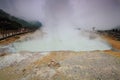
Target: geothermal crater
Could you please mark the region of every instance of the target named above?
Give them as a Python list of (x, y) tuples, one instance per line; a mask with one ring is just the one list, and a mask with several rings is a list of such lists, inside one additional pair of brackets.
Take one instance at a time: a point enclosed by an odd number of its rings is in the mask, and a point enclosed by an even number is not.
[(10, 45), (10, 49), (14, 52), (27, 51), (35, 52), (48, 51), (85, 51), (102, 50), (108, 50), (112, 48), (107, 44), (107, 42), (101, 39), (100, 36), (95, 33), (96, 32), (90, 31), (86, 31), (80, 30), (70, 29), (68, 30), (53, 32), (52, 33), (48, 31), (48, 33), (47, 31), (45, 35), (44, 33), (42, 37), (39, 35), (37, 34), (41, 34), (40, 31), (38, 31), (35, 33), (31, 35), (29, 35), (29, 39), (25, 41), (23, 40), (15, 42), (14, 43)]

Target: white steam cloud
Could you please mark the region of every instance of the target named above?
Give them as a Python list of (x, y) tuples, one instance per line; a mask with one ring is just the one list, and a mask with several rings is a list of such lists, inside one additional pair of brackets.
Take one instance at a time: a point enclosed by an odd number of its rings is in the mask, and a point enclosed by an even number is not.
[[(42, 22), (44, 26), (43, 25), (42, 31), (45, 33), (41, 39), (41, 37), (36, 35), (37, 34), (41, 31), (36, 32), (33, 37), (34, 39), (24, 42), (15, 42), (13, 45), (17, 51), (25, 51), (23, 50), (30, 51), (55, 51), (64, 50), (81, 51), (100, 50), (107, 50), (112, 48), (104, 41), (99, 38), (98, 35), (93, 32), (89, 31), (90, 29), (91, 31), (92, 27), (96, 27), (98, 29), (110, 29), (120, 24), (120, 10), (119, 3), (115, 3), (117, 2), (114, 0), (73, 0), (75, 1), (71, 0), (13, 0), (14, 2), (13, 3), (15, 8), (14, 9), (10, 7), (8, 11), (6, 8), (7, 7), (3, 8), (14, 15), (21, 17), (24, 17), (24, 19), (31, 20), (38, 20)], [(89, 38), (93, 37), (92, 38), (92, 39)], [(80, 29), (82, 30), (77, 30)]]
[[(39, 51), (59, 51), (63, 50), (68, 51), (83, 51), (100, 50), (104, 50), (111, 49), (111, 47), (104, 42), (106, 41), (101, 40), (95, 32), (89, 31), (89, 32), (82, 29), (83, 30), (78, 30), (78, 27), (79, 29), (81, 25), (78, 23), (82, 21), (82, 19), (79, 19), (80, 15), (79, 14), (79, 9), (76, 9), (76, 8), (72, 6), (76, 4), (74, 3), (69, 0), (46, 0), (45, 4), (44, 2), (44, 8), (43, 6), (44, 12), (44, 20), (45, 24), (42, 29), (43, 32), (45, 33), (42, 38), (39, 36), (36, 35), (41, 31), (39, 31), (32, 35), (34, 39), (30, 40), (26, 42), (27, 41), (20, 43), (22, 42), (15, 43), (13, 44), (15, 48), (15, 50), (20, 51), (34, 51), (32, 52)], [(91, 28), (89, 27), (88, 27), (89, 29)], [(39, 38), (36, 38), (37, 37)], [(90, 39), (91, 38), (93, 39)]]

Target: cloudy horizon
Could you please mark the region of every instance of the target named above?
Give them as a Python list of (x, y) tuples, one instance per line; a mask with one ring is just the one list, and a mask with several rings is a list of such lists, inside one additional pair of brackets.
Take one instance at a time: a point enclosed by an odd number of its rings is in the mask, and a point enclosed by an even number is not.
[(115, 27), (119, 25), (120, 25), (120, 1), (118, 0), (90, 0), (92, 1), (86, 0), (50, 0), (1, 0), (0, 3), (0, 8), (4, 10), (12, 15), (22, 18), (26, 20), (38, 20), (44, 24), (46, 25), (50, 25), (55, 23), (57, 24), (61, 24), (66, 23), (72, 26), (81, 28), (90, 29), (93, 27), (95, 27), (98, 29), (110, 29)]

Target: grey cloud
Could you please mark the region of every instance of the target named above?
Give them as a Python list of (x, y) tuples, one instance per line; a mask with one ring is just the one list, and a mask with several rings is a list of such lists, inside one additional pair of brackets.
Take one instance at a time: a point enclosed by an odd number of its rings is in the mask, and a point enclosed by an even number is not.
[(120, 25), (120, 0), (0, 0), (0, 8), (1, 8), (10, 13), (13, 15), (29, 20), (37, 20), (41, 21), (45, 24), (49, 23), (53, 24), (54, 22), (60, 24), (65, 23), (69, 23), (69, 25), (77, 25), (78, 27), (85, 28), (89, 29), (89, 28), (93, 27), (93, 26), (98, 28), (99, 29), (109, 29), (114, 27), (118, 25)]

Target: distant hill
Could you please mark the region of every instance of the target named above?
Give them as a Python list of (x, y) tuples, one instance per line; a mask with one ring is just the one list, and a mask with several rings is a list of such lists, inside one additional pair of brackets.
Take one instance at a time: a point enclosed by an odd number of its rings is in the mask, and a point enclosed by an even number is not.
[(11, 15), (8, 13), (7, 13), (1, 9), (0, 10), (0, 21), (5, 20), (12, 22), (13, 21), (21, 25), (22, 27), (35, 28), (37, 29), (41, 27), (42, 25), (39, 21), (35, 21), (29, 22), (24, 20)]
[(9, 14), (5, 12), (1, 9), (0, 10), (0, 18), (5, 18), (11, 16)]

